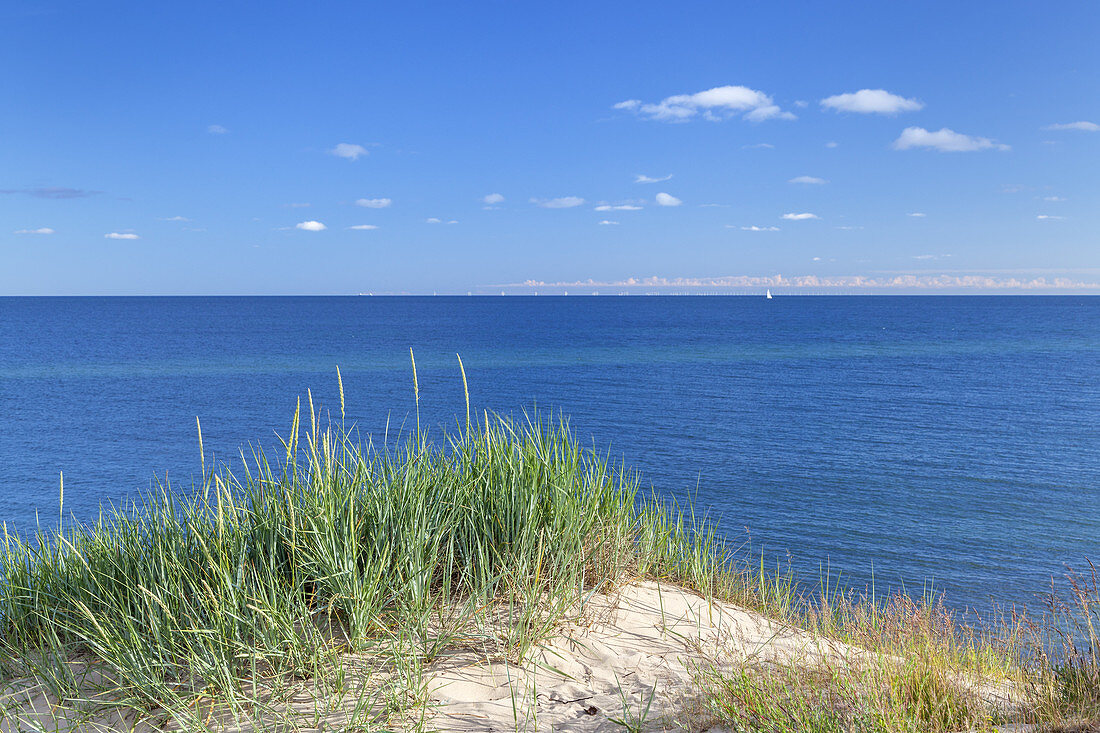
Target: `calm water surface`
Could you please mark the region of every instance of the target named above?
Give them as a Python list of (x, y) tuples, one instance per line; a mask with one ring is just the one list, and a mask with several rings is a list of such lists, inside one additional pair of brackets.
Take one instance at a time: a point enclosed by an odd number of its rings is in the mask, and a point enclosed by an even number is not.
[(416, 349), (424, 420), (450, 426), (465, 409), (455, 353), (463, 354), (475, 409), (515, 412), (534, 406), (562, 411), (583, 439), (640, 469), (646, 483), (707, 507), (729, 536), (815, 583), (826, 563), (850, 585), (919, 588), (931, 579), (953, 606), (986, 609), (991, 601), (1031, 603), (1065, 568), (1100, 554), (1100, 297), (849, 297), (407, 298), (0, 298), (0, 518), (22, 532), (56, 521), (59, 471), (65, 473), (66, 509), (82, 520), (95, 516), (100, 502), (118, 500), (150, 487), (154, 473), (187, 485), (200, 469), (194, 418), (201, 418), (207, 454), (234, 460), (242, 446), (273, 447), (288, 428), (296, 399), (310, 388), (316, 398), (337, 411), (335, 367), (343, 372), (350, 419), (377, 435), (409, 422), (413, 403), (408, 348)]

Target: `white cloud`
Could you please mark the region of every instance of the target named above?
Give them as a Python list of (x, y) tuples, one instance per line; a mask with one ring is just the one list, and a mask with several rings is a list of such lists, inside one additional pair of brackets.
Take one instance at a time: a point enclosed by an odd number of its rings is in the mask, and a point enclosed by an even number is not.
[(791, 179), (787, 182), (795, 184), (809, 184), (818, 185), (825, 184), (829, 181), (818, 177), (803, 175)]
[(47, 227), (39, 227), (41, 228), (29, 229), (24, 229), (16, 230), (13, 234), (26, 235), (48, 235), (56, 233), (54, 229)]
[(567, 196), (550, 199), (545, 199), (531, 198), (530, 202), (535, 204), (543, 208), (557, 209), (572, 208), (582, 205), (586, 202), (583, 198), (575, 196)]
[(812, 261), (817, 262), (821, 261), (821, 257), (816, 256), (812, 258)]
[(649, 119), (670, 122), (682, 122), (702, 114), (705, 119), (715, 121), (728, 118), (741, 113), (745, 119), (756, 122), (772, 118), (795, 119), (793, 114), (781, 110), (766, 93), (741, 86), (726, 85), (695, 93), (670, 96), (655, 104), (645, 104), (640, 100), (632, 99), (613, 105), (614, 109), (625, 110)]
[(768, 143), (758, 143), (754, 144), (747, 144), (742, 146), (743, 149), (773, 149), (776, 147), (772, 144)]
[(310, 220), (298, 223), (294, 226), (300, 230), (315, 232), (323, 231), (327, 228), (323, 223), (313, 220)]
[(807, 101), (803, 100), (796, 100), (794, 103), (795, 106), (799, 108), (805, 108), (807, 107), (809, 103)]
[(505, 200), (504, 196), (498, 193), (490, 193), (482, 198), (483, 203), (490, 206), (496, 205), (501, 203)]
[(207, 127), (207, 131), (209, 134), (222, 135), (228, 133), (228, 129), (220, 125), (216, 124), (212, 124)]
[(894, 291), (917, 290), (937, 292), (964, 291), (1051, 291), (1055, 290), (1094, 291), (1100, 290), (1100, 282), (1080, 281), (1061, 276), (1048, 278), (1043, 276), (999, 277), (983, 273), (950, 274), (946, 272), (917, 271), (885, 274), (878, 276), (851, 275), (841, 276), (798, 275), (794, 276), (772, 275), (740, 275), (713, 277), (667, 277), (653, 276), (606, 281), (594, 280), (549, 282), (534, 280), (514, 284), (515, 287), (608, 287), (645, 289), (662, 288), (720, 288), (777, 287), (818, 289), (829, 288), (870, 291)]
[(838, 147), (840, 145), (836, 142), (834, 141), (830, 141), (825, 144), (826, 149), (827, 148), (833, 149)]
[(634, 204), (619, 204), (618, 205), (604, 204), (597, 205), (593, 210), (600, 211), (635, 211), (640, 210), (644, 207)]
[(619, 221), (613, 221), (604, 219), (597, 223), (600, 225), (619, 225)]
[(132, 233), (124, 233), (112, 232), (104, 235), (105, 238), (115, 240), (136, 240), (141, 239), (139, 235)]
[(843, 225), (841, 226), (836, 226), (835, 229), (839, 230), (852, 231), (857, 230), (861, 230), (865, 227), (861, 226)]
[(644, 184), (662, 182), (670, 180), (674, 175), (670, 174), (662, 177), (652, 177), (642, 174), (637, 174), (634, 183), (646, 183)]
[(907, 214), (907, 216), (911, 217), (920, 218), (924, 218), (928, 215), (922, 212), (912, 212)]
[(1044, 201), (1051, 202), (1061, 202), (1065, 201), (1065, 198), (1058, 196), (1048, 196), (1043, 198)]
[(177, 215), (178, 216), (165, 217), (160, 220), (170, 222), (189, 222), (192, 220), (186, 217)]
[(655, 195), (655, 200), (658, 205), (665, 207), (672, 207), (679, 206), (683, 203), (680, 199), (667, 193), (662, 192)]
[(955, 132), (947, 128), (942, 128), (938, 131), (933, 132), (919, 127), (910, 127), (905, 129), (893, 144), (894, 149), (901, 150), (916, 148), (928, 148), (938, 150), (942, 152), (965, 152), (992, 149), (1005, 151), (1010, 150), (1010, 146), (998, 143), (987, 138), (970, 136)]
[(798, 118), (792, 113), (783, 111), (776, 105), (768, 105), (768, 106), (756, 108), (745, 114), (744, 118), (753, 122), (760, 122), (768, 119), (777, 118), (787, 120), (793, 120)]
[(426, 223), (433, 224), (439, 224), (443, 223), (442, 220), (436, 217), (431, 217), (427, 219), (426, 218)]
[[(780, 231), (780, 228), (775, 226), (759, 226), (753, 225), (751, 226), (740, 226), (739, 229), (743, 231), (760, 232)], [(727, 225), (728, 228), (737, 228), (732, 225)]]
[(1043, 129), (1055, 131), (1070, 130), (1075, 131), (1096, 132), (1100, 131), (1100, 124), (1088, 121), (1077, 121), (1077, 122), (1053, 124), (1047, 126)]
[(311, 203), (302, 202), (297, 203), (293, 203), (283, 204), (283, 208), (297, 209), (298, 208), (307, 208), (311, 206)]
[(1039, 220), (1062, 220), (1066, 217), (1055, 215), (1038, 215), (1036, 218)]
[(361, 225), (354, 225), (347, 227), (350, 230), (359, 230), (363, 231), (368, 230), (375, 230), (379, 228), (378, 226), (370, 224), (363, 224)]
[(391, 198), (375, 198), (371, 199), (363, 198), (355, 200), (355, 205), (366, 208), (378, 209), (390, 207), (392, 203)]
[(820, 101), (822, 107), (832, 110), (867, 114), (871, 113), (893, 115), (901, 112), (916, 111), (922, 109), (925, 105), (917, 99), (908, 99), (888, 92), (882, 89), (863, 89), (856, 92), (836, 95), (825, 98)]
[(360, 157), (369, 155), (369, 151), (361, 145), (348, 143), (339, 143), (329, 151), (332, 155), (354, 161)]
[(818, 219), (820, 218), (812, 213), (786, 213), (781, 216), (782, 219), (796, 221)]

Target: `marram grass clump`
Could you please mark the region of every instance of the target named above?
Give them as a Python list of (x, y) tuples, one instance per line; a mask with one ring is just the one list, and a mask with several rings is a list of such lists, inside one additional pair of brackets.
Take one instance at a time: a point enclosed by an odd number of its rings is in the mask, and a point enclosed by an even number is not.
[(564, 421), (484, 417), (459, 433), (431, 443), (417, 434), (395, 449), (373, 447), (333, 427), (321, 430), (311, 403), (304, 444), (298, 445), (299, 412), (277, 465), (257, 451), (242, 473), (206, 472), (198, 489), (180, 492), (166, 484), (127, 509), (102, 513), (97, 522), (27, 539), (6, 534), (0, 566), (0, 676), (37, 676), (64, 705), (87, 704), (83, 675), (92, 668), (111, 701), (158, 713), (190, 728), (197, 722), (196, 700), (206, 699), (239, 711), (272, 698), (281, 680), (329, 675), (327, 663), (334, 652), (386, 653), (398, 665), (429, 660), (480, 616), (506, 609), (510, 619), (504, 654), (519, 656), (589, 594), (642, 575), (712, 590), (736, 576), (716, 536), (662, 503), (641, 498), (633, 474), (580, 447)]

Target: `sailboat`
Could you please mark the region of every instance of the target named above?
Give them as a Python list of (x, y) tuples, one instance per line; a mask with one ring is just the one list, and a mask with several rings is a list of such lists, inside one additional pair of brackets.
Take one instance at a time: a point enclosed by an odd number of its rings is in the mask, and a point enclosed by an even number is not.
[(770, 289), (767, 289), (766, 292), (766, 299), (773, 299), (773, 297), (770, 291)]

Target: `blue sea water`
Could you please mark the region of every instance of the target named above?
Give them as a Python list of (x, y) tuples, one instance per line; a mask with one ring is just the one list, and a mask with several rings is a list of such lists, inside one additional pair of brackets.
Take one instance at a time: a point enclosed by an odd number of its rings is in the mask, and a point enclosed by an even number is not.
[(408, 349), (416, 350), (423, 422), (452, 427), (466, 410), (455, 353), (465, 362), (474, 408), (516, 414), (533, 407), (562, 412), (585, 442), (641, 471), (645, 484), (705, 507), (732, 540), (814, 583), (826, 565), (850, 587), (921, 589), (931, 581), (953, 607), (988, 609), (991, 602), (1035, 604), (1054, 576), (1100, 555), (1100, 298), (1080, 297), (698, 297), (0, 298), (0, 516), (12, 531), (57, 524), (59, 472), (65, 472), (65, 512), (81, 520), (93, 518), (101, 502), (117, 501), (151, 487), (154, 474), (188, 486), (201, 466), (195, 419), (201, 419), (207, 457), (236, 464), (242, 446), (275, 447), (289, 428), (296, 400), (310, 388), (316, 400), (338, 412), (336, 366), (343, 372), (349, 420), (377, 435), (413, 424), (413, 391)]

